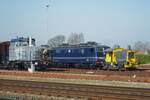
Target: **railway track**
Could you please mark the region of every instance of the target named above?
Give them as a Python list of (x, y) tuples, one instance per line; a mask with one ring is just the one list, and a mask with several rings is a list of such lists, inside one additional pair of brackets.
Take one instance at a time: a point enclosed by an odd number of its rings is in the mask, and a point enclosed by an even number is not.
[(59, 83), (41, 82), (27, 81), (9, 80), (0, 79), (0, 90), (2, 91), (6, 91), (20, 93), (27, 93), (40, 95), (53, 96), (71, 97), (78, 98), (84, 98), (90, 100), (127, 100), (150, 100), (150, 89), (138, 88), (117, 87), (109, 86), (104, 86), (88, 85), (84, 85), (78, 84), (80, 85), (74, 84)]
[(129, 75), (124, 73), (124, 75), (120, 75), (118, 71), (118, 76), (116, 71), (116, 75), (115, 73), (114, 75), (115, 72), (109, 72), (108, 70), (108, 73), (102, 71), (102, 73), (100, 74), (83, 74), (85, 73), (81, 74), (72, 73), (56, 72), (40, 72), (30, 73), (26, 71), (8, 71), (0, 70), (0, 77), (7, 76), (22, 77), (32, 77), (47, 78), (55, 78), (70, 79), (79, 79), (83, 80), (81, 79), (88, 80), (99, 80), (112, 81), (116, 81), (131, 82), (143, 82), (150, 83), (150, 78), (149, 78), (150, 76), (145, 73), (147, 75), (143, 76), (145, 74), (143, 73), (141, 77), (139, 72), (139, 75), (138, 73), (134, 73), (134, 72)]
[(128, 70), (124, 71), (112, 70), (104, 70), (90, 69), (84, 69), (70, 68), (59, 68), (51, 67), (53, 68), (49, 68), (49, 71), (59, 72), (70, 73), (84, 74), (88, 74), (88, 72), (94, 72), (89, 74), (100, 75), (117, 75), (126, 76), (130, 76), (134, 74), (137, 74), (138, 76), (145, 77), (150, 77), (150, 69), (144, 69), (140, 68), (142, 69)]
[(150, 72), (140, 71), (103, 71), (89, 70), (73, 69), (68, 69), (68, 72), (61, 71), (57, 72), (53, 71), (43, 72), (38, 72), (30, 73), (26, 71), (12, 71), (4, 70), (0, 70), (0, 77), (6, 76), (10, 76), (27, 77), (32, 77), (49, 78), (54, 78), (71, 79), (77, 79), (94, 80), (104, 80), (115, 81), (132, 82), (143, 82), (150, 83)]

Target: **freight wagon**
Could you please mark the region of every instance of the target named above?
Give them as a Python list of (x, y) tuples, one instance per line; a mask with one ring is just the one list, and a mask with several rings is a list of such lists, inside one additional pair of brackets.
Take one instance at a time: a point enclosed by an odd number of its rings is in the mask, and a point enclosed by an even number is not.
[(0, 64), (1, 66), (0, 67), (8, 63), (9, 57), (9, 47), (10, 43), (11, 42), (8, 41), (0, 43)]

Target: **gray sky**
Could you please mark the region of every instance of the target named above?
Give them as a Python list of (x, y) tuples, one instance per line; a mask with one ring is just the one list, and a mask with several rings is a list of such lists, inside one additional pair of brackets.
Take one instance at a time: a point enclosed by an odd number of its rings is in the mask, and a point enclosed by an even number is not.
[[(35, 38), (38, 44), (43, 44), (47, 43), (47, 40), (52, 37), (59, 34), (63, 34), (67, 36), (72, 32), (76, 32), (78, 33), (83, 32), (85, 37), (85, 41), (91, 40), (110, 45), (119, 44), (125, 47), (129, 44), (133, 44), (137, 41), (150, 41), (150, 0), (0, 0), (0, 41), (5, 41), (17, 36), (31, 36)], [(47, 10), (46, 5), (51, 5)], [(48, 32), (46, 28), (48, 22)]]

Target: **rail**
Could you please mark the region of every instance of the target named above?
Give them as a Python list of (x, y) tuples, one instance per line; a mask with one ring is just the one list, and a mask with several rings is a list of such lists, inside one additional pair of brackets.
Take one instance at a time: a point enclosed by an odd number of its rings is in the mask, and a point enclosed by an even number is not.
[(26, 93), (42, 95), (53, 96), (73, 97), (77, 98), (84, 98), (94, 100), (99, 100), (103, 99), (116, 100), (116, 99), (123, 100), (129, 99), (144, 100), (150, 100), (150, 89), (138, 88), (117, 87), (111, 86), (105, 86), (87, 85), (81, 85), (73, 84), (59, 83), (41, 82), (27, 81), (9, 80), (0, 79), (0, 90), (3, 91), (7, 91), (19, 93)]

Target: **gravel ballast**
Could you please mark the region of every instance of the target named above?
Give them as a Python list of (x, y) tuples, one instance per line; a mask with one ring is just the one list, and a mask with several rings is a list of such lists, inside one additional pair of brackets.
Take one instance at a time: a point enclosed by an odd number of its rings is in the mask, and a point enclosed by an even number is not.
[(137, 82), (130, 82), (114, 81), (110, 81), (96, 80), (92, 80), (76, 79), (69, 79), (53, 78), (48, 78), (32, 77), (12, 76), (4, 75), (0, 75), (0, 79), (13, 80), (19, 80), (30, 81), (45, 82), (49, 82), (62, 83), (77, 84), (93, 85), (108, 86), (112, 86), (123, 87), (127, 87), (142, 88), (148, 88), (149, 90), (150, 86), (150, 83), (145, 83), (139, 82), (141, 83)]

